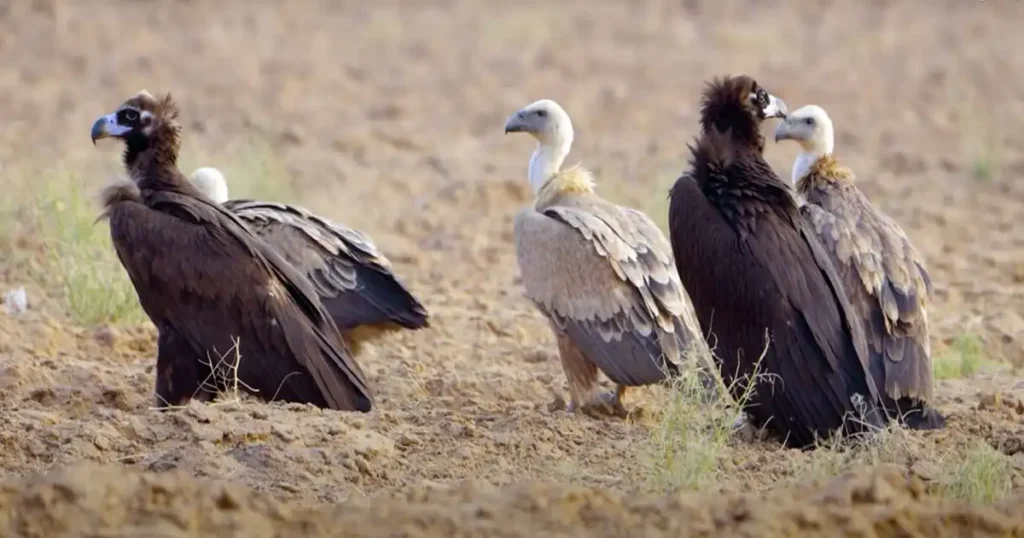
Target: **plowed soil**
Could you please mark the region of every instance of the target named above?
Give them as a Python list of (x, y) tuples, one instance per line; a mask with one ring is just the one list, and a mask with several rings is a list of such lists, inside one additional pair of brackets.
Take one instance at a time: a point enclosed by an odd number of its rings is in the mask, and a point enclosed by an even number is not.
[[(11, 240), (0, 243), (0, 291), (26, 286), (30, 309), (21, 315), (0, 314), (0, 461), (7, 483), (0, 492), (0, 528), (5, 536), (712, 536), (1024, 536), (1024, 377), (1024, 129), (1023, 2), (951, 0), (883, 2), (777, 1), (500, 2), (487, 0), (248, 2), (44, 1), (0, 2), (0, 168), (5, 194), (20, 201), (4, 217)], [(512, 241), (512, 217), (529, 199), (525, 168), (533, 145), (525, 136), (503, 136), (505, 116), (538, 98), (554, 98), (572, 115), (578, 136), (569, 163), (582, 162), (595, 172), (601, 194), (665, 220), (667, 188), (687, 165), (687, 146), (697, 132), (697, 101), (703, 82), (714, 75), (748, 73), (794, 108), (812, 102), (826, 108), (837, 126), (837, 157), (853, 168), (865, 193), (904, 227), (929, 264), (935, 292), (929, 315), (935, 357), (955, 352), (956, 341), (977, 341), (986, 364), (1001, 366), (936, 384), (937, 406), (950, 417), (946, 430), (913, 434), (890, 467), (855, 470), (832, 480), (810, 475), (814, 456), (765, 443), (731, 442), (714, 483), (706, 492), (653, 493), (648, 443), (658, 416), (656, 388), (637, 390), (630, 403), (651, 411), (636, 421), (598, 420), (564, 413), (564, 380), (548, 325), (523, 296)], [(369, 234), (431, 314), (431, 329), (388, 336), (358, 357), (378, 395), (378, 407), (366, 416), (243, 399), (161, 413), (151, 410), (156, 332), (147, 324), (82, 324), (70, 316), (42, 258), (39, 232), (20, 220), (33, 203), (26, 189), (56, 165), (75, 171), (75, 183), (90, 197), (121, 170), (114, 145), (91, 146), (87, 132), (93, 121), (142, 88), (176, 95), (185, 127), (182, 167), (218, 166), (233, 186), (246, 185), (255, 143), (278, 166), (289, 200)], [(980, 441), (1010, 457), (1013, 490), (1001, 505), (973, 506), (942, 498), (940, 482), (965, 449)], [(765, 154), (785, 178), (797, 147), (770, 143)]]

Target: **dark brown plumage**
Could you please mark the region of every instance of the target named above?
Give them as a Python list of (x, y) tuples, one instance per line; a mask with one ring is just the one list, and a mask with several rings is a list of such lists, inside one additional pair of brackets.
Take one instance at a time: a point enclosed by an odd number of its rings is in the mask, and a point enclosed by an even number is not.
[(275, 203), (237, 199), (225, 202), (224, 206), (235, 214), (255, 233), (273, 246), (291, 263), (308, 277), (350, 346), (356, 348), (373, 334), (395, 331), (401, 328), (417, 329), (429, 326), (425, 309), (397, 279), (391, 271), (391, 265), (368, 237), (356, 231), (336, 225), (297, 206)]
[(849, 433), (884, 424), (877, 387), (868, 370), (868, 353), (862, 328), (857, 323), (838, 274), (801, 215), (787, 185), (780, 180), (761, 155), (765, 143), (758, 126), (764, 118), (785, 115), (785, 106), (746, 75), (714, 80), (704, 90), (701, 114), (702, 132), (692, 150), (691, 168), (671, 189), (669, 214), (670, 240), (681, 279), (691, 297), (704, 332), (721, 362), (723, 377), (737, 396), (744, 388), (763, 352), (755, 393), (745, 409), (757, 427), (765, 426), (791, 446), (805, 447), (842, 426)]
[[(241, 223), (233, 214), (200, 193), (176, 167), (180, 141), (177, 108), (169, 95), (158, 101), (144, 91), (126, 101), (118, 110), (96, 121), (91, 138), (119, 137), (125, 144), (124, 163), (132, 182), (110, 186), (104, 193), (105, 215), (109, 217), (112, 242), (119, 258), (132, 281), (144, 310), (159, 330), (156, 387), (157, 406), (179, 405), (194, 397), (206, 400), (224, 385), (234, 366), (240, 387), (263, 399), (303, 402), (334, 409), (370, 411), (373, 398), (362, 371), (352, 357), (309, 281)], [(237, 355), (231, 350), (237, 338)]]
[(805, 149), (795, 162), (793, 175), (796, 191), (803, 201), (801, 212), (807, 220), (841, 276), (850, 301), (863, 325), (870, 353), (871, 373), (883, 390), (883, 400), (889, 413), (913, 428), (928, 429), (942, 427), (946, 420), (937, 410), (928, 406), (933, 397), (933, 380), (926, 306), (932, 286), (922, 258), (898, 224), (874, 207), (857, 187), (853, 171), (839, 164), (832, 155), (834, 140), (832, 121), (822, 108), (809, 104), (794, 112), (776, 128), (775, 141), (790, 139), (800, 143)]
[(257, 235), (272, 246), (289, 262), (310, 279), (320, 298), (343, 334), (347, 343), (356, 355), (364, 343), (400, 329), (417, 329), (429, 327), (427, 312), (422, 305), (393, 274), (390, 262), (367, 235), (312, 213), (300, 206), (243, 199), (229, 199), (227, 184), (220, 170), (202, 166), (191, 174), (190, 179), (203, 193), (235, 214)]

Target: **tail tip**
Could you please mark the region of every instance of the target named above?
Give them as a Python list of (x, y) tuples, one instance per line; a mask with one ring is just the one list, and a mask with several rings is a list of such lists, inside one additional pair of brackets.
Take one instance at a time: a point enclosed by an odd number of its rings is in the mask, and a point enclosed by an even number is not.
[(947, 418), (936, 409), (923, 404), (920, 409), (909, 413), (905, 418), (906, 425), (911, 429), (918, 430), (932, 430), (941, 429), (946, 426)]

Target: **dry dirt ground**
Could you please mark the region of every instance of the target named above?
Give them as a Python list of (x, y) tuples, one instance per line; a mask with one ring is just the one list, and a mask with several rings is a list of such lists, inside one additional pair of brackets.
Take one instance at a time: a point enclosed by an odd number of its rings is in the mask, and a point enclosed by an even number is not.
[[(938, 500), (935, 486), (977, 441), (1009, 457), (1014, 494), (1024, 488), (1024, 251), (1024, 35), (1019, 32), (1024, 2), (996, 0), (629, 2), (449, 0), (358, 1), (0, 1), (0, 160), (5, 236), (0, 245), (0, 286), (28, 289), (29, 310), (18, 316), (0, 314), (0, 463), (9, 485), (0, 492), (3, 535), (46, 536), (381, 535), (474, 536), (710, 534), (714, 529), (751, 536), (793, 533), (927, 535), (1024, 532), (1020, 514)], [(814, 101), (828, 110), (837, 126), (837, 155), (856, 170), (862, 189), (904, 226), (928, 261), (936, 291), (930, 315), (935, 356), (955, 355), (963, 342), (998, 368), (937, 383), (937, 404), (951, 419), (946, 431), (909, 434), (884, 471), (862, 471), (826, 486), (812, 484), (816, 457), (766, 444), (729, 443), (704, 489), (727, 495), (651, 493), (658, 462), (649, 449), (658, 420), (657, 389), (639, 390), (632, 400), (649, 411), (638, 421), (601, 421), (569, 415), (557, 408), (565, 384), (547, 325), (522, 295), (511, 236), (513, 214), (529, 200), (525, 176), (531, 141), (501, 132), (505, 116), (532, 100), (550, 96), (563, 104), (575, 121), (577, 141), (570, 159), (592, 167), (606, 197), (642, 209), (664, 223), (666, 189), (686, 165), (687, 145), (696, 133), (696, 102), (703, 81), (716, 74), (748, 72), (793, 107)], [(270, 165), (279, 195), (370, 234), (430, 313), (432, 329), (389, 337), (359, 357), (380, 398), (376, 411), (363, 416), (249, 401), (196, 405), (166, 414), (150, 411), (155, 332), (146, 323), (83, 323), (70, 314), (42, 233), (31, 219), (48, 210), (31, 202), (56, 168), (75, 172), (52, 201), (92, 195), (120, 171), (118, 150), (87, 140), (91, 122), (140, 89), (173, 93), (183, 107), (185, 172), (200, 164), (222, 167), (238, 195)], [(768, 143), (767, 158), (785, 177), (797, 148)]]

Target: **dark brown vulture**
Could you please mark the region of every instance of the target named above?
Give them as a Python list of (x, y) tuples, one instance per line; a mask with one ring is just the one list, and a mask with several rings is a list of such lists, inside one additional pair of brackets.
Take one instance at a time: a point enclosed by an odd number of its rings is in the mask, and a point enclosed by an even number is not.
[(230, 212), (203, 195), (176, 167), (181, 138), (177, 107), (169, 95), (157, 100), (144, 90), (95, 122), (91, 132), (92, 140), (114, 136), (126, 144), (123, 159), (131, 182), (109, 186), (104, 192), (105, 215), (109, 218), (112, 243), (136, 290), (141, 305), (158, 330), (156, 393), (158, 407), (179, 405), (193, 398), (207, 400), (237, 377), (238, 387), (263, 399), (308, 403), (332, 409), (370, 411), (373, 398), (363, 373), (350, 354), (338, 330), (315, 293), (312, 284)]
[(681, 280), (693, 301), (701, 325), (720, 361), (723, 378), (738, 398), (762, 356), (754, 393), (744, 408), (754, 425), (778, 436), (789, 446), (807, 448), (841, 427), (850, 434), (886, 424), (876, 384), (869, 371), (865, 336), (843, 289), (839, 275), (800, 212), (787, 184), (780, 180), (762, 156), (764, 141), (759, 129), (764, 118), (785, 117), (785, 104), (762, 88), (748, 75), (714, 79), (704, 89), (701, 107), (701, 133), (691, 151), (691, 170), (679, 178), (671, 190), (669, 214), (670, 239)]
[(270, 244), (290, 263), (307, 276), (353, 352), (358, 355), (363, 343), (386, 333), (402, 329), (417, 329), (429, 326), (425, 309), (397, 279), (391, 270), (391, 264), (366, 235), (311, 213), (302, 207), (283, 204), (242, 199), (229, 200), (227, 186), (222, 174), (215, 168), (203, 167), (194, 171), (190, 178), (203, 193), (232, 212), (262, 239)]
[(841, 276), (850, 301), (863, 325), (869, 348), (872, 375), (884, 389), (883, 400), (889, 413), (915, 429), (932, 429), (942, 427), (946, 420), (937, 410), (928, 406), (933, 397), (933, 380), (926, 305), (932, 286), (922, 258), (899, 225), (872, 205), (855, 184), (853, 171), (839, 164), (832, 155), (834, 144), (833, 124), (826, 112), (818, 106), (807, 105), (788, 115), (775, 131), (775, 141), (794, 140), (804, 148), (795, 161), (792, 175), (793, 185), (801, 202), (801, 212), (807, 220)]
[[(583, 167), (560, 168), (573, 141), (573, 128), (568, 114), (554, 101), (544, 99), (531, 104), (509, 117), (504, 131), (528, 133), (539, 142), (529, 165), (528, 179), (534, 194), (534, 203), (517, 213), (514, 229), (517, 259), (526, 293), (547, 319), (555, 336), (572, 398), (569, 410), (626, 415), (622, 397), (627, 387), (657, 383), (678, 374), (682, 368), (696, 373), (709, 400), (719, 389), (711, 358), (692, 307), (676, 273), (667, 239), (649, 218), (638, 211), (609, 203), (595, 192), (593, 176)], [(599, 370), (618, 385), (614, 393), (601, 392), (598, 383)]]

